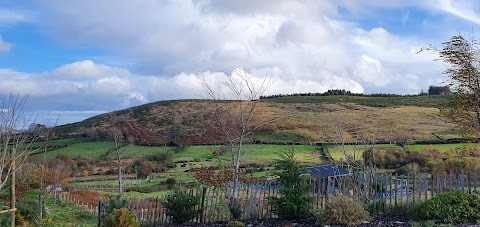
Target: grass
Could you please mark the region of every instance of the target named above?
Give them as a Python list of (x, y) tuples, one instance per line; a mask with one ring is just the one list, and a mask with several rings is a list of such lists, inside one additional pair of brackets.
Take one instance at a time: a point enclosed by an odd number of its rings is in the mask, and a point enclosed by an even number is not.
[(189, 146), (184, 148), (180, 151), (176, 153), (175, 153), (173, 161), (175, 162), (182, 161), (188, 161), (199, 160), (203, 161), (212, 159), (213, 157), (213, 150), (218, 149), (222, 146), (218, 145), (213, 145), (211, 146)]
[[(338, 161), (343, 160), (345, 159), (342, 146), (340, 145), (338, 146), (328, 146), (328, 151), (333, 159), (333, 160)], [(355, 154), (356, 158), (357, 159), (361, 159), (362, 154), (365, 149), (365, 146), (364, 146), (345, 145), (345, 149), (347, 154), (352, 156)], [(374, 146), (374, 149), (378, 151), (384, 150), (390, 148), (392, 148), (396, 146), (395, 144), (379, 144)]]
[(36, 142), (31, 145), (35, 147), (40, 147), (45, 145), (46, 143), (50, 146), (57, 146), (61, 147), (71, 145), (77, 143), (84, 142), (90, 139), (74, 138), (65, 138), (61, 139), (55, 139), (47, 141)]
[[(332, 138), (338, 130), (338, 122), (342, 122), (347, 142), (354, 142), (356, 133), (367, 134), (380, 131), (376, 136), (383, 141), (398, 141), (399, 137), (407, 136), (410, 141), (450, 139), (458, 139), (462, 138), (456, 126), (448, 122), (446, 118), (440, 115), (438, 107), (449, 98), (445, 96), (409, 96), (387, 97), (337, 96), (294, 96), (287, 97), (259, 100), (256, 110), (254, 124), (275, 119), (280, 117), (281, 119), (265, 125), (256, 132), (247, 137), (247, 141), (259, 141), (267, 143), (273, 143), (294, 142), (307, 144), (311, 142), (317, 143), (330, 143)], [(124, 114), (138, 121), (138, 125), (149, 134), (166, 138), (166, 132), (177, 132), (185, 137), (184, 144), (200, 144), (197, 136), (206, 132), (211, 134), (211, 124), (209, 102), (200, 100), (184, 100), (182, 101), (164, 101), (135, 107), (117, 112), (119, 116)], [(104, 114), (77, 123), (56, 127), (57, 131), (70, 134), (80, 134), (83, 128), (92, 128), (94, 124), (98, 129), (106, 130), (107, 122)], [(224, 105), (229, 105), (227, 101)]]
[(441, 151), (441, 152), (445, 152), (451, 150), (457, 149), (459, 148), (466, 147), (470, 148), (471, 147), (475, 147), (480, 146), (480, 144), (478, 143), (460, 143), (456, 144), (441, 144), (425, 145), (421, 144), (410, 145), (406, 145), (406, 147), (410, 150), (415, 151), (419, 151), (424, 149), (428, 147), (432, 147)]
[[(54, 202), (53, 198), (49, 198), (45, 200), (45, 205), (48, 209), (46, 216), (51, 218), (51, 222), (52, 226), (86, 226), (96, 226), (97, 221), (92, 214), (79, 208), (73, 204), (67, 202), (61, 201)], [(22, 207), (23, 204), (23, 209), (27, 209), (31, 212), (35, 213), (38, 208), (38, 192), (32, 191), (27, 194), (25, 201), (19, 203), (18, 207)]]
[[(168, 178), (175, 178), (178, 183), (191, 183), (196, 181), (192, 172), (188, 172), (189, 169), (197, 167), (206, 167), (219, 165), (230, 166), (230, 157), (228, 152), (214, 158), (213, 151), (223, 147), (220, 145), (210, 145), (179, 147), (157, 146), (140, 146), (128, 145), (123, 156), (130, 158), (143, 158), (149, 155), (166, 152), (172, 152), (174, 155), (173, 161), (176, 167), (169, 169), (165, 172), (153, 175), (152, 181), (142, 181), (136, 186), (143, 187), (147, 187), (154, 186), (164, 181)], [(320, 159), (320, 154), (317, 150), (317, 146), (305, 145), (293, 145), (295, 146), (264, 144), (246, 144), (243, 148), (241, 164), (245, 164), (254, 163), (262, 165), (269, 170), (253, 173), (253, 176), (258, 178), (273, 175), (274, 171), (272, 165), (278, 158), (278, 154), (289, 149), (294, 149), (297, 160), (301, 162), (304, 166), (320, 165), (324, 163)], [(50, 156), (61, 154), (73, 156), (80, 154), (90, 154), (89, 157), (98, 157), (106, 152), (109, 148), (113, 147), (113, 143), (97, 142), (99, 143), (77, 143), (61, 149), (46, 153)], [(445, 151), (464, 146), (476, 146), (477, 144), (472, 143), (468, 144), (445, 144), (423, 145), (406, 145), (408, 149), (415, 151), (431, 146), (440, 150)], [(327, 146), (327, 153), (336, 161), (341, 161), (344, 157), (341, 146)], [(73, 183), (77, 185), (117, 185), (117, 180), (96, 180), (92, 181)], [(129, 197), (136, 197), (164, 195), (165, 192), (157, 192), (147, 193), (129, 192), (124, 196)], [(395, 148), (396, 144), (378, 144), (373, 147), (378, 151), (383, 151), (390, 148)], [(353, 155), (355, 148), (353, 145), (346, 145), (345, 147), (348, 154)], [(363, 151), (362, 146), (357, 146), (357, 156), (360, 160)], [(131, 183), (132, 179), (125, 179), (123, 184), (127, 185)], [(78, 146), (82, 146), (77, 150), (73, 150)]]
[[(464, 147), (473, 147), (480, 146), (480, 144), (476, 143), (457, 143), (455, 144), (433, 144), (429, 145), (419, 144), (405, 145), (406, 148), (412, 151), (420, 151), (429, 147), (431, 147), (440, 150), (441, 152), (445, 152), (457, 149)], [(328, 151), (332, 157), (336, 161), (340, 161), (345, 159), (344, 157), (343, 150), (341, 146), (329, 146)], [(394, 144), (379, 144), (374, 146), (375, 151), (383, 151), (389, 148), (399, 147)], [(351, 145), (346, 145), (345, 148), (348, 155), (353, 155), (355, 150), (355, 146)], [(364, 150), (362, 146), (357, 146), (357, 157), (361, 159), (361, 156)]]
[(245, 151), (242, 156), (244, 161), (249, 162), (257, 162), (274, 161), (278, 159), (278, 154), (289, 149), (294, 149), (297, 160), (303, 163), (318, 163), (319, 159), (318, 154), (315, 153), (317, 147), (308, 145), (295, 145), (291, 146), (279, 145), (245, 145)]
[[(304, 145), (298, 145), (290, 146), (282, 145), (260, 144), (248, 144), (243, 146), (243, 151), (241, 157), (244, 161), (248, 161), (252, 162), (259, 161), (273, 161), (277, 158), (279, 153), (290, 148), (291, 147), (295, 149), (295, 153), (299, 156), (296, 157), (302, 162), (310, 163), (313, 161), (312, 159), (316, 150), (316, 146)], [(208, 161), (214, 159), (213, 152), (216, 149), (222, 148), (219, 144), (214, 146), (193, 146), (187, 147), (181, 151), (175, 154), (174, 161)], [(230, 157), (227, 150), (226, 154), (220, 155), (218, 158), (222, 160), (229, 161)]]
[[(99, 159), (102, 155), (106, 154), (108, 150), (114, 148), (114, 142), (83, 142), (79, 143), (76, 143), (69, 146), (50, 151), (46, 153), (46, 158), (54, 158), (60, 155), (64, 155), (74, 157), (79, 156), (89, 158)], [(36, 157), (42, 157), (43, 153), (35, 154)]]
[(447, 96), (408, 96), (386, 97), (375, 97), (353, 96), (337, 96), (292, 96), (268, 99), (261, 100), (267, 102), (292, 103), (338, 103), (342, 102), (347, 103), (353, 103), (373, 107), (381, 107), (404, 106), (432, 107), (439, 107), (444, 106), (449, 97)]
[(140, 159), (144, 158), (151, 155), (170, 152), (170, 153), (174, 153), (178, 151), (179, 147), (169, 146), (145, 146), (127, 145), (124, 152), (122, 152), (122, 156), (124, 157)]

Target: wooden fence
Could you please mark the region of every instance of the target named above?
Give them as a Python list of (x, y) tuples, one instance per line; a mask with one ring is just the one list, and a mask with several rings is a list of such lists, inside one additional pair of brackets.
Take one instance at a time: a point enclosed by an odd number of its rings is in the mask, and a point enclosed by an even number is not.
[[(73, 185), (69, 186), (69, 192), (78, 191), (99, 191), (114, 192), (118, 191), (118, 185)], [(135, 186), (129, 185), (122, 185), (123, 191)]]
[[(313, 210), (324, 207), (332, 197), (336, 196), (340, 193), (351, 197), (363, 204), (370, 213), (385, 212), (393, 211), (397, 209), (407, 209), (412, 205), (431, 198), (438, 193), (458, 190), (463, 192), (479, 194), (478, 175), (474, 173), (461, 171), (460, 173), (426, 174), (425, 173), (404, 175), (388, 174), (364, 174), (342, 177), (331, 177), (322, 179), (312, 178), (308, 180), (310, 187), (310, 194), (314, 199), (311, 205)], [(240, 186), (236, 192), (236, 202), (242, 206), (242, 220), (276, 218), (266, 198), (279, 196), (278, 192), (279, 184), (274, 182), (265, 182), (256, 184)], [(231, 191), (220, 188), (204, 187), (199, 189), (191, 190), (192, 194), (201, 195), (201, 203), (197, 208), (198, 214), (191, 222), (200, 223), (207, 223), (232, 220), (227, 203), (232, 196)], [(170, 219), (166, 215), (165, 210), (162, 204), (163, 197), (156, 197), (152, 198), (127, 199), (127, 207), (136, 212), (138, 221), (144, 226), (157, 226), (170, 223)], [(99, 213), (99, 225), (104, 215), (104, 207), (108, 204), (100, 198), (97, 214)]]

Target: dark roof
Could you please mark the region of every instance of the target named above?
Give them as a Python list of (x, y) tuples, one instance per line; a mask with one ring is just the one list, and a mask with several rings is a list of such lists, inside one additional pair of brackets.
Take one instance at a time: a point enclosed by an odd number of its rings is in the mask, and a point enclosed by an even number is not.
[(330, 164), (330, 165), (317, 166), (311, 167), (307, 167), (307, 171), (313, 176), (317, 178), (324, 178), (328, 177), (341, 176), (350, 175), (350, 171), (346, 169), (338, 166), (334, 164)]

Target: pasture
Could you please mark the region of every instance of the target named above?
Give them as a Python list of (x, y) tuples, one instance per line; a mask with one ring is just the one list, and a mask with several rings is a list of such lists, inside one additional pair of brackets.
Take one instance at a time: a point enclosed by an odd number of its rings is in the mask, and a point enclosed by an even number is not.
[[(155, 173), (147, 180), (141, 178), (135, 179), (133, 168), (127, 168), (125, 174), (130, 176), (124, 179), (124, 185), (129, 187), (146, 188), (145, 192), (131, 191), (125, 193), (126, 197), (162, 196), (168, 191), (164, 184), (168, 178), (174, 178), (179, 185), (195, 184), (196, 180), (193, 173), (188, 170), (192, 168), (216, 166), (230, 166), (230, 152), (220, 145), (187, 146), (183, 147), (173, 146), (148, 146), (128, 145), (123, 148), (122, 159), (131, 161), (125, 162), (126, 167), (131, 164), (134, 159), (142, 160), (151, 155), (166, 153), (172, 153), (172, 165), (161, 173)], [(326, 156), (334, 160), (328, 161), (320, 158), (319, 146), (309, 145), (283, 145), (261, 144), (246, 144), (242, 149), (242, 164), (248, 168), (252, 165), (261, 167), (248, 174), (258, 178), (275, 175), (275, 167), (274, 162), (282, 151), (293, 149), (299, 162), (304, 166), (319, 165), (334, 161), (341, 162), (344, 158), (343, 146), (337, 145), (331, 145), (325, 146)], [(70, 139), (53, 140), (51, 144), (60, 144), (64, 146), (54, 150), (47, 151), (46, 158), (50, 159), (60, 155), (68, 156), (73, 158), (78, 157), (88, 158), (97, 162), (107, 162), (115, 159), (107, 154), (116, 146), (113, 142), (88, 142), (84, 140), (68, 138)], [(438, 149), (442, 152), (449, 152), (464, 147), (474, 147), (479, 145), (475, 143), (460, 143), (462, 144), (405, 145), (405, 150), (418, 151), (428, 148)], [(93, 179), (71, 183), (77, 187), (96, 186), (114, 186), (118, 184), (114, 174), (102, 179), (101, 173)], [(348, 155), (355, 155), (357, 159), (361, 159), (362, 152), (367, 148), (363, 146), (346, 145), (345, 150)], [(389, 149), (400, 149), (394, 144), (377, 144), (373, 148), (379, 152)], [(155, 191), (155, 187), (162, 188), (162, 191)], [(40, 158), (42, 154), (35, 155)]]

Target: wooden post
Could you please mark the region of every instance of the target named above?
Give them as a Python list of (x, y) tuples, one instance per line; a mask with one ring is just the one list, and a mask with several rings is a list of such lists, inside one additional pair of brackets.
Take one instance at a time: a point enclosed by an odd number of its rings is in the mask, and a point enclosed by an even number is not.
[(98, 225), (96, 226), (100, 227), (101, 226), (102, 216), (102, 210), (103, 202), (101, 196), (99, 199), (97, 209), (98, 207), (97, 213), (98, 211)]
[(15, 190), (16, 178), (15, 180), (16, 174), (15, 176), (16, 170), (16, 159), (15, 155), (16, 151), (14, 147), (11, 152), (11, 157), (12, 161), (11, 166), (12, 166), (11, 175), (11, 190), (10, 192), (11, 196), (10, 209), (12, 210), (11, 217), (11, 227), (15, 227), (15, 220), (16, 200), (16, 194)]
[(206, 191), (206, 187), (202, 187), (202, 191), (201, 206), (199, 210), (200, 219), (199, 221), (200, 223), (204, 223), (204, 215), (205, 201)]

